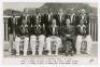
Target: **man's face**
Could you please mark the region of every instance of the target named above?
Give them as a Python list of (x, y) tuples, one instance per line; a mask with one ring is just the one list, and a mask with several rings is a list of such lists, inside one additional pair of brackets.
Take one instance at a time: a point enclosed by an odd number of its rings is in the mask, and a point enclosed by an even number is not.
[(54, 13), (50, 12), (51, 15)]
[(82, 21), (81, 19), (80, 24), (83, 25), (84, 23), (83, 19)]
[(72, 13), (74, 13), (74, 8), (73, 8), (69, 11)]
[(26, 20), (24, 18), (22, 21), (22, 24), (27, 24)]
[(61, 9), (60, 8), (59, 13), (63, 13), (63, 10)]
[(70, 25), (70, 19), (66, 19), (66, 25)]
[(85, 9), (81, 9), (81, 13), (84, 14), (85, 14)]
[(52, 25), (56, 25), (56, 20), (54, 18), (52, 21)]

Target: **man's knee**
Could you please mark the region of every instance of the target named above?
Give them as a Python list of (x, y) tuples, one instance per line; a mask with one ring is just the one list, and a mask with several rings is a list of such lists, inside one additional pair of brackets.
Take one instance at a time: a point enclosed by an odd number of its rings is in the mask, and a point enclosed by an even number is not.
[(25, 37), (25, 41), (29, 41), (29, 38), (27, 37)]
[(16, 37), (15, 40), (15, 42), (20, 42), (22, 40), (18, 37)]
[(45, 39), (45, 35), (41, 35), (40, 34), (39, 39)]
[(44, 42), (45, 38), (45, 36), (44, 35), (40, 35), (39, 37), (39, 41), (40, 41)]
[(49, 37), (48, 37), (46, 38), (46, 42), (48, 42), (52, 39)]
[(37, 36), (33, 35), (29, 38), (32, 39), (36, 39), (36, 37)]
[(78, 35), (76, 39), (79, 40), (83, 39), (82, 38), (82, 36)]
[(92, 39), (90, 35), (89, 35), (86, 37), (86, 41), (89, 41), (91, 44), (92, 40)]
[(56, 41), (57, 39), (57, 43), (61, 44), (62, 42), (61, 38), (57, 37)]
[(36, 41), (36, 36), (34, 35), (33, 34), (30, 38), (31, 41)]

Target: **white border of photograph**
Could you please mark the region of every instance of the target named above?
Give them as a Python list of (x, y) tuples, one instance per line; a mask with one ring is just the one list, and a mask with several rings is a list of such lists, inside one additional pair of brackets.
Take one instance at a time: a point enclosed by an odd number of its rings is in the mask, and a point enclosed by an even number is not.
[[(48, 67), (46, 66), (51, 67), (56, 67), (54, 66), (59, 67), (85, 67), (83, 66), (88, 67), (98, 67), (96, 66), (100, 67), (100, 65), (95, 64), (97, 65), (93, 64), (95, 65), (88, 65), (90, 64), (86, 65), (80, 64), (81, 65), (77, 64), (74, 65), (70, 64), (34, 64), (36, 65), (30, 64), (25, 64), (21, 65), (23, 64), (17, 65), (11, 65), (7, 64), (9, 65), (4, 65), (2, 64), (3, 56), (3, 39), (4, 41), (3, 36), (4, 38), (3, 34), (4, 36), (3, 30), (4, 26), (3, 28), (3, 2), (65, 2), (63, 3), (68, 2), (66, 3), (71, 2), (79, 3), (77, 2), (88, 3), (98, 3), (98, 61), (100, 59), (99, 55), (100, 57), (100, 52), (99, 54), (100, 50), (99, 47), (100, 49), (100, 44), (99, 46), (100, 42), (100, 39), (99, 41), (100, 36), (99, 32), (100, 34), (100, 28), (99, 30), (100, 26), (100, 22), (99, 24), (100, 20), (100, 17), (99, 19), (100, 15), (100, 4), (99, 0), (0, 0), (0, 65), (1, 63), (0, 67), (4, 66), (4, 67), (8, 66), (6, 67), (23, 67), (21, 66), (26, 67), (30, 66), (35, 67), (41, 67), (39, 66), (44, 67)], [(97, 62), (100, 63), (100, 61)]]

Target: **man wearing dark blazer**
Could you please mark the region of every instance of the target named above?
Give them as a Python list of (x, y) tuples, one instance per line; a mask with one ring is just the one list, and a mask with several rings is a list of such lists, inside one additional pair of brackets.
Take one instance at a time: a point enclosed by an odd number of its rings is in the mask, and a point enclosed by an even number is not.
[(17, 55), (21, 54), (20, 53), (20, 47), (21, 43), (20, 43), (23, 39), (24, 43), (24, 51), (23, 49), (24, 53), (24, 57), (25, 55), (26, 57), (28, 48), (29, 40), (29, 31), (27, 23), (27, 21), (23, 15), (22, 22), (22, 24), (21, 25), (17, 25), (15, 31), (16, 35), (15, 40), (16, 54)]
[(60, 26), (62, 26), (64, 22), (65, 18), (65, 15), (62, 9), (59, 9), (58, 16), (59, 16), (59, 20)]
[(45, 42), (45, 31), (46, 33), (45, 28), (45, 24), (44, 23), (40, 24), (42, 23), (38, 20), (39, 18), (38, 16), (35, 23), (34, 21), (34, 25), (32, 24), (31, 23), (30, 34), (31, 32), (30, 39), (30, 43), (32, 51), (32, 55), (35, 55), (36, 53), (36, 48), (38, 45), (38, 54), (41, 55), (42, 55), (43, 49)]
[(72, 53), (70, 54), (75, 53), (76, 53), (75, 43), (76, 37), (75, 33), (76, 35), (75, 27), (72, 25), (71, 24), (70, 19), (67, 18), (65, 22), (65, 25), (61, 27), (61, 35), (63, 39), (63, 43), (64, 41), (63, 45), (64, 43), (63, 48), (63, 50), (64, 48), (67, 54)]
[(74, 8), (73, 8), (70, 10), (69, 17), (72, 25), (75, 25), (76, 23), (76, 15), (74, 11)]

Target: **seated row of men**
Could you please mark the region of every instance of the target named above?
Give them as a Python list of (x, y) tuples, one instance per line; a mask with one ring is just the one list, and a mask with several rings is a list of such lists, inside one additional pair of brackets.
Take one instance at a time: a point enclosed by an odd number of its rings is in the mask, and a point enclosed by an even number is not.
[[(59, 27), (57, 24), (57, 20), (53, 18), (51, 24), (47, 26), (44, 24), (41, 25), (39, 22), (37, 22), (33, 25), (30, 25), (30, 28), (26, 20), (24, 19), (26, 18), (24, 18), (21, 25), (16, 27), (15, 31), (16, 33), (15, 43), (16, 55), (20, 55), (20, 47), (21, 43), (20, 43), (22, 39), (24, 42), (24, 50), (23, 48), (24, 56), (28, 55), (27, 54), (28, 49), (29, 45), (29, 42), (31, 47), (32, 53), (32, 55), (34, 55), (37, 53), (35, 52), (38, 51), (38, 54), (41, 55), (42, 55), (44, 50), (47, 50), (48, 51), (48, 55), (51, 55), (52, 53), (52, 45), (56, 46), (55, 47), (55, 55), (58, 55), (59, 51), (59, 48), (63, 48), (61, 49), (66, 51), (64, 52), (67, 54), (74, 54), (87, 53), (89, 54), (92, 41), (90, 36), (88, 35), (87, 34), (87, 30), (86, 30), (87, 28), (85, 24), (84, 25), (84, 20), (81, 19), (79, 24), (76, 26), (75, 26), (71, 24), (71, 21), (68, 17), (66, 20), (64, 23), (65, 23), (64, 25)], [(37, 50), (36, 49), (37, 45), (38, 46), (38, 50)], [(30, 41), (29, 39), (30, 37)]]

